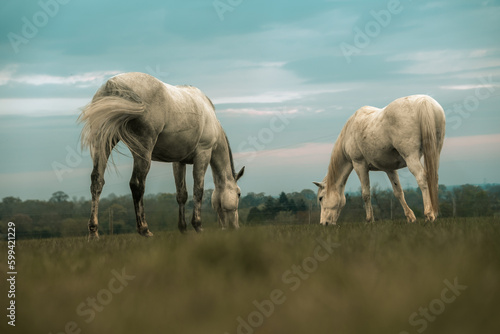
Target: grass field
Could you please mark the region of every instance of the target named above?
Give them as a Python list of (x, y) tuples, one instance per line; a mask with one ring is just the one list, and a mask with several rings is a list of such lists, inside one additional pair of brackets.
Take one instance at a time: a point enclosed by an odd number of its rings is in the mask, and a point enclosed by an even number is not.
[[(440, 219), (434, 224), (387, 221), (370, 224), (345, 224), (327, 228), (317, 225), (292, 225), (243, 227), (238, 231), (206, 230), (203, 234), (170, 232), (157, 233), (153, 239), (146, 239), (134, 234), (128, 235), (102, 236), (100, 241), (90, 243), (84, 238), (68, 238), (18, 241), (16, 245), (17, 278), (16, 287), (16, 328), (9, 327), (4, 314), (0, 329), (5, 333), (257, 333), (500, 333), (500, 220), (472, 218), (468, 219)], [(2, 300), (5, 300), (7, 287), (2, 279)], [(2, 251), (7, 254), (6, 244), (2, 241)], [(6, 264), (2, 259), (2, 271), (6, 273)]]

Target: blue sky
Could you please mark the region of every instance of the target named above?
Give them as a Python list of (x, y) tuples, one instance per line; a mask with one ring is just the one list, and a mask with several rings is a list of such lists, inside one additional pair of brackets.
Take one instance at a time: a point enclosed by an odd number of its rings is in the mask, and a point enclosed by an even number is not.
[[(215, 103), (219, 118), (231, 142), (237, 168), (246, 165), (246, 174), (239, 182), (243, 192), (264, 192), (275, 195), (282, 190), (289, 192), (315, 187), (310, 183), (324, 178), (333, 144), (347, 118), (363, 105), (384, 106), (399, 97), (414, 94), (430, 94), (445, 108), (447, 116), (447, 134), (441, 159), (440, 182), (447, 185), (470, 183), (499, 182), (500, 146), (500, 1), (416, 1), (404, 0), (372, 1), (350, 0), (279, 1), (248, 0), (135, 1), (57, 0), (26, 1), (6, 0), (0, 4), (0, 152), (0, 197), (15, 196), (25, 199), (48, 199), (54, 191), (62, 190), (72, 197), (89, 197), (91, 158), (79, 149), (80, 126), (76, 122), (81, 107), (88, 103), (99, 86), (112, 76), (122, 72), (138, 71), (149, 73), (170, 84), (189, 84), (201, 88)], [(131, 167), (131, 157), (114, 154), (120, 174), (106, 173), (105, 193), (127, 194)], [(175, 192), (170, 164), (155, 163), (148, 178), (147, 193)], [(389, 185), (384, 173), (371, 173), (372, 183), (384, 188)], [(415, 186), (414, 177), (406, 170), (400, 170), (403, 186)], [(348, 190), (357, 191), (360, 183), (353, 173), (347, 185)], [(208, 171), (206, 187), (214, 186)]]

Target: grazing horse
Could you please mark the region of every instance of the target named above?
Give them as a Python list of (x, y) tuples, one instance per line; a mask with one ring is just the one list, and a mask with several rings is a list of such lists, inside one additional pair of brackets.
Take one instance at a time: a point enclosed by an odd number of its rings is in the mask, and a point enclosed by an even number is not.
[(199, 89), (189, 86), (174, 86), (166, 84), (151, 76), (143, 73), (125, 73), (111, 78), (97, 91), (92, 100), (83, 110), (78, 120), (84, 123), (81, 137), (82, 147), (89, 147), (93, 161), (93, 170), (91, 174), (91, 189), (92, 201), (90, 218), (88, 224), (89, 238), (98, 238), (98, 207), (100, 195), (104, 184), (104, 173), (109, 156), (117, 143), (121, 141), (129, 148), (134, 160), (130, 185), (135, 208), (138, 234), (148, 237), (152, 235), (146, 222), (143, 204), (146, 177), (150, 169), (151, 161), (173, 162), (173, 166), (179, 209), (178, 227), (181, 232), (185, 232), (187, 228), (185, 220), (185, 204), (188, 198), (185, 181), (186, 164), (193, 164), (194, 189), (193, 194), (194, 208), (191, 223), (197, 233), (201, 231), (201, 209), (204, 185), (204, 179), (209, 163), (212, 170), (215, 187), (212, 197), (212, 204), (218, 215), (219, 223), (223, 229), (228, 225), (238, 229), (238, 204), (241, 191), (236, 182), (244, 174), (244, 167), (235, 174), (232, 154), (226, 135), (216, 116), (213, 104)]
[[(390, 179), (394, 193), (402, 205), (408, 222), (416, 222), (416, 217), (406, 202), (396, 169), (407, 167), (414, 176), (422, 192), (426, 220), (434, 221), (438, 213), (438, 176), (439, 158), (445, 134), (445, 114), (438, 102), (426, 95), (415, 95), (397, 99), (382, 109), (368, 106), (362, 107), (353, 114), (344, 126), (334, 146), (327, 174), (322, 182), (313, 182), (319, 187), (318, 198), (321, 208), (321, 225), (335, 224), (346, 201), (344, 192), (347, 179), (354, 168), (360, 180), (367, 221), (372, 223), (374, 219), (370, 198), (369, 171), (384, 171)], [(423, 155), (425, 167), (420, 163)]]

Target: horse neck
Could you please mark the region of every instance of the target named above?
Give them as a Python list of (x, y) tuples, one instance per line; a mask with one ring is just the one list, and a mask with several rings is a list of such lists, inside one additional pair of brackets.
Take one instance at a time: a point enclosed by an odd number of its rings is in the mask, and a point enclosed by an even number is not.
[(232, 154), (225, 135), (223, 131), (221, 130), (216, 144), (212, 152), (212, 155), (210, 163), (212, 171), (214, 182), (216, 188), (224, 188), (227, 181), (234, 180), (234, 170), (232, 158)]
[(332, 191), (336, 192), (340, 194), (344, 193), (346, 183), (349, 176), (353, 169), (352, 162), (348, 160), (344, 153), (343, 148), (343, 136), (339, 136), (339, 138), (336, 143), (333, 150), (327, 174), (324, 180), (327, 186), (327, 191)]

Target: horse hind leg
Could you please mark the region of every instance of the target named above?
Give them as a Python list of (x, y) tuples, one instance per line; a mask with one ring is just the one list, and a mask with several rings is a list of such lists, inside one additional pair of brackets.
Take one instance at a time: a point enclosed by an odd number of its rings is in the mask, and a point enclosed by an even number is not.
[(430, 192), (427, 181), (426, 172), (423, 166), (420, 161), (418, 154), (412, 154), (405, 158), (408, 167), (410, 171), (415, 177), (418, 185), (421, 190), (423, 199), (424, 207), (424, 214), (427, 221), (433, 222), (436, 217), (434, 213), (430, 196)]
[(90, 218), (88, 224), (89, 235), (88, 238), (90, 242), (90, 240), (99, 239), (98, 228), (98, 211), (100, 196), (102, 192), (103, 187), (105, 183), (104, 174), (109, 156), (112, 150), (116, 143), (114, 143), (111, 148), (107, 151), (105, 155), (100, 157), (99, 153), (94, 155), (93, 164), (93, 169), (91, 175), (91, 188), (90, 186), (92, 200), (91, 205), (91, 211)]
[(140, 235), (147, 237), (153, 236), (153, 234), (149, 231), (145, 216), (143, 198), (145, 190), (146, 177), (150, 169), (151, 164), (151, 160), (140, 156), (136, 154), (133, 154), (134, 161), (133, 170), (130, 182), (130, 187), (134, 203), (135, 210), (136, 216), (137, 230)]
[(188, 196), (185, 179), (186, 175), (186, 165), (182, 163), (177, 162), (173, 164), (173, 170), (176, 188), (177, 192), (176, 197), (179, 209), (178, 223), (178, 227), (181, 233), (187, 232), (187, 225), (185, 219), (185, 205), (187, 201)]
[(416, 220), (416, 218), (413, 211), (410, 209), (405, 200), (404, 193), (401, 186), (398, 174), (396, 170), (392, 171), (390, 171), (386, 172), (392, 185), (393, 191), (396, 197), (400, 202), (400, 203), (404, 210), (405, 216), (407, 217), (407, 221), (410, 223), (414, 223)]

